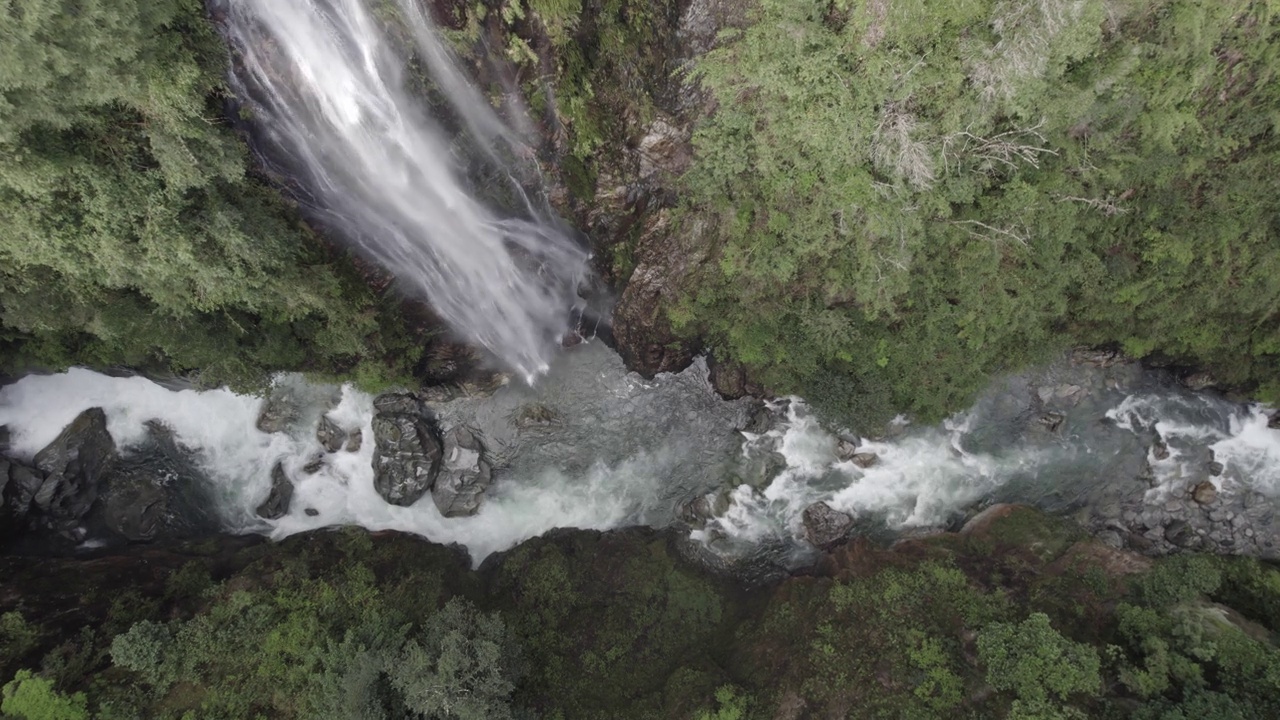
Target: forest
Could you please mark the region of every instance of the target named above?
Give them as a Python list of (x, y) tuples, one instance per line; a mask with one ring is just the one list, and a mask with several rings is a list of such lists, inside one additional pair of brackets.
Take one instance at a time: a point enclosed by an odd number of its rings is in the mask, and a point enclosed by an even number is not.
[[(928, 423), (963, 408), (992, 377), (1045, 361), (1075, 346), (1099, 347), (1209, 378), (1205, 384), (1255, 400), (1280, 401), (1280, 9), (1273, 0), (731, 0), (743, 19), (719, 29), (708, 53), (680, 59), (664, 34), (700, 0), (490, 0), (433, 4), (456, 47), (505, 56), (550, 137), (541, 158), (568, 189), (566, 216), (594, 219), (611, 173), (640, 141), (627, 128), (658, 113), (651, 80), (677, 76), (705, 95), (691, 115), (690, 163), (663, 191), (669, 231), (699, 246), (659, 313), (679, 339), (739, 368), (767, 394), (799, 394), (847, 426), (874, 427), (901, 413)], [(689, 718), (700, 720), (815, 717), (1218, 720), (1280, 717), (1280, 573), (1271, 562), (1232, 557), (1122, 558), (1066, 522), (1023, 509), (978, 534), (943, 533), (888, 550), (855, 540), (805, 572), (753, 587), (694, 565), (673, 533), (561, 531), (527, 542), (473, 569), (461, 552), (406, 536), (344, 528), (272, 543), (219, 538), (89, 560), (0, 557), (0, 716), (27, 720), (253, 718)], [(120, 368), (253, 392), (282, 370), (379, 389), (423, 384), (445, 330), (315, 222), (287, 179), (266, 170), (252, 153), (253, 119), (228, 89), (229, 52), (201, 0), (0, 0), (0, 378), (73, 366)], [(623, 294), (643, 248), (626, 237), (598, 250), (616, 295)]]

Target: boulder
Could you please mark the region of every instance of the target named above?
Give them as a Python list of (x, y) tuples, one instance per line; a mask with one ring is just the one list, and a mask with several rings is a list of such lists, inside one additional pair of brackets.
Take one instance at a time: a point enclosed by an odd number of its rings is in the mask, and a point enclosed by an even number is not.
[(1107, 368), (1116, 364), (1128, 362), (1127, 358), (1121, 353), (1114, 350), (1099, 348), (1076, 348), (1071, 355), (1072, 364), (1103, 368)]
[(321, 416), (317, 427), (316, 434), (317, 439), (325, 450), (330, 453), (338, 452), (343, 446), (347, 439), (347, 432), (339, 427), (327, 414)]
[(803, 512), (802, 518), (806, 540), (819, 548), (828, 549), (845, 539), (854, 522), (853, 516), (834, 509), (824, 502), (818, 502), (807, 507)]
[(1150, 450), (1152, 458), (1158, 461), (1164, 460), (1170, 458), (1170, 452), (1166, 443), (1161, 439), (1157, 438), (1155, 442), (1152, 445)]
[(199, 469), (198, 454), (180, 445), (170, 429), (157, 421), (147, 421), (148, 435), (145, 442), (131, 448), (128, 454), (117, 461), (104, 480), (102, 499), (91, 515), (95, 525), (104, 526), (110, 531), (131, 541), (147, 541), (162, 537), (192, 537), (217, 531), (221, 524), (210, 512), (210, 499), (206, 494), (213, 484)]
[(756, 444), (751, 444), (739, 462), (738, 474), (742, 483), (758, 489), (765, 487), (788, 466), (785, 457), (771, 446), (763, 446)]
[(855, 441), (843, 438), (838, 440), (835, 452), (837, 458), (842, 461), (847, 461), (852, 459), (857, 453), (857, 445)]
[(345, 448), (346, 452), (354, 453), (359, 452), (363, 443), (363, 430), (357, 430), (348, 436)]
[(265, 400), (260, 410), (256, 423), (256, 427), (263, 432), (270, 433), (283, 432), (300, 419), (302, 409), (297, 397), (292, 394), (281, 389), (275, 389)]
[(428, 414), (426, 407), (415, 395), (408, 393), (388, 393), (377, 396), (374, 400), (374, 409), (377, 414), (399, 414), (413, 416), (424, 416)]
[(484, 448), (478, 438), (470, 431), (461, 427), (455, 427), (444, 436), (442, 466), (432, 488), (432, 497), (439, 511), (446, 517), (473, 515), (478, 511), (485, 491), (491, 483), (491, 468), (484, 458)]
[(1217, 386), (1217, 380), (1212, 374), (1206, 371), (1200, 371), (1179, 378), (1179, 382), (1190, 390), (1197, 392), (1212, 388)]
[(271, 489), (266, 499), (255, 509), (258, 515), (266, 519), (277, 519), (287, 514), (293, 493), (293, 486), (282, 464), (277, 461), (271, 472)]
[(1035, 418), (1035, 423), (1049, 432), (1056, 432), (1062, 425), (1065, 419), (1063, 414), (1055, 412), (1041, 412)]
[(1180, 520), (1173, 520), (1164, 529), (1164, 538), (1169, 542), (1179, 547), (1186, 548), (1190, 547), (1196, 544), (1198, 539), (1194, 530), (1187, 522)]
[(375, 490), (390, 504), (408, 506), (414, 504), (432, 487), (441, 469), (443, 448), (434, 430), (424, 417), (400, 412), (375, 414), (372, 425), (375, 447), (372, 460)]
[(1206, 481), (1198, 484), (1192, 489), (1192, 497), (1198, 504), (1207, 505), (1212, 503), (1216, 500), (1217, 490), (1212, 482)]
[(864, 469), (870, 468), (878, 463), (879, 458), (877, 454), (872, 452), (857, 452), (851, 456), (852, 462), (857, 466)]
[(703, 529), (710, 520), (727, 512), (732, 503), (729, 491), (723, 490), (699, 496), (681, 504), (677, 511), (677, 517), (692, 528)]
[(31, 500), (33, 509), (46, 516), (53, 525), (73, 524), (86, 514), (97, 499), (102, 479), (117, 458), (115, 443), (108, 431), (105, 413), (101, 408), (90, 408), (79, 415), (47, 446), (35, 455), (32, 465), (44, 475), (43, 481)]

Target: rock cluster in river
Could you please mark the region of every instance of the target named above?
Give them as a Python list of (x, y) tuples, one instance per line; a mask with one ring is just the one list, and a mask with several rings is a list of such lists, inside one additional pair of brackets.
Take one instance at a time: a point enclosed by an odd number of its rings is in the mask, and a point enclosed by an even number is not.
[(0, 458), (0, 496), (3, 500), (3, 520), (1, 533), (16, 534), (23, 530), (50, 530), (77, 539), (80, 522), (97, 500), (104, 478), (111, 469), (117, 457), (115, 444), (106, 427), (106, 416), (101, 408), (91, 408), (81, 413), (48, 445), (36, 454), (29, 465), (10, 458)]
[(476, 435), (464, 428), (453, 427), (442, 435), (430, 410), (416, 397), (410, 394), (386, 394), (375, 399), (376, 413), (373, 420), (374, 451), (373, 460), (375, 490), (391, 504), (406, 506), (414, 504), (429, 491), (439, 511), (447, 517), (470, 515), (478, 511), (484, 493), (491, 483), (491, 468), (485, 457), (485, 449)]

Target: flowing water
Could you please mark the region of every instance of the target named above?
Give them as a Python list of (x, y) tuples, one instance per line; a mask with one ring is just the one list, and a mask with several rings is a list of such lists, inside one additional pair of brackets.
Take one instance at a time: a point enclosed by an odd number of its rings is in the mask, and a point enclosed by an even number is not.
[(588, 255), (537, 195), (525, 190), (539, 180), (528, 138), (511, 130), (466, 79), (417, 0), (223, 0), (222, 24), (236, 54), (232, 82), (265, 141), (266, 154), (305, 186), (308, 207), (384, 269), (391, 270), (409, 292), (428, 298), (435, 311), (457, 332), (490, 351), (509, 368), (530, 379), (547, 370), (549, 357), (579, 303), (577, 292), (586, 274)]
[[(1280, 494), (1280, 431), (1268, 428), (1265, 409), (1190, 391), (1133, 364), (1104, 369), (1062, 363), (995, 382), (970, 410), (934, 427), (896, 423), (881, 439), (849, 438), (877, 461), (865, 468), (836, 454), (841, 433), (818, 422), (798, 398), (776, 402), (772, 414), (745, 401), (723, 402), (707, 384), (705, 364), (647, 381), (627, 372), (617, 356), (597, 342), (567, 351), (535, 389), (513, 381), (489, 397), (467, 397), (431, 404), (441, 427), (465, 426), (477, 432), (494, 467), (494, 483), (476, 517), (443, 518), (428, 495), (409, 508), (387, 505), (373, 488), (372, 397), (350, 388), (309, 386), (296, 377), (280, 377), (282, 388), (309, 399), (307, 409), (286, 432), (263, 433), (254, 426), (264, 399), (218, 391), (171, 390), (141, 378), (110, 377), (83, 370), (25, 378), (0, 390), (0, 424), (9, 425), (14, 455), (31, 457), (80, 412), (95, 405), (106, 409), (112, 436), (122, 448), (147, 447), (147, 419), (164, 422), (204, 474), (203, 491), (226, 529), (281, 536), (340, 523), (414, 532), (439, 542), (465, 544), (475, 560), (556, 527), (602, 528), (690, 523), (689, 536), (725, 560), (761, 559), (792, 568), (812, 558), (800, 520), (805, 507), (818, 500), (858, 517), (858, 531), (886, 539), (950, 526), (981, 504), (1003, 501), (1029, 502), (1059, 513), (1107, 502), (1118, 494), (1157, 504), (1192, 482), (1213, 481), (1223, 495), (1252, 490), (1273, 498)], [(313, 473), (302, 469), (322, 453), (315, 435), (316, 421), (325, 411), (338, 425), (363, 434), (360, 451), (328, 454)], [(269, 491), (271, 468), (279, 460), (296, 483), (290, 512), (280, 520), (264, 521), (253, 512)], [(1224, 470), (1213, 478), (1203, 470), (1210, 450)], [(1168, 447), (1168, 458), (1152, 457), (1156, 436)], [(702, 498), (702, 513), (689, 511)]]

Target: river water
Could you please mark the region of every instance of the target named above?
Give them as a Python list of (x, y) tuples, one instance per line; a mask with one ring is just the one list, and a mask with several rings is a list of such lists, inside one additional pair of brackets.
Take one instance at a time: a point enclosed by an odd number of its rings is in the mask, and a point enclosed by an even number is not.
[[(308, 399), (306, 410), (286, 432), (266, 433), (254, 427), (264, 398), (213, 391), (172, 390), (140, 377), (119, 378), (78, 369), (62, 374), (29, 376), (0, 390), (0, 423), (10, 428), (12, 453), (28, 458), (53, 439), (76, 414), (94, 405), (106, 409), (111, 434), (123, 449), (148, 447), (146, 420), (167, 424), (202, 476), (195, 480), (227, 530), (281, 537), (319, 527), (354, 524), (373, 529), (396, 529), (467, 547), (475, 561), (556, 527), (607, 529), (635, 525), (688, 527), (689, 537), (725, 560), (759, 559), (793, 568), (813, 558), (800, 521), (804, 508), (818, 500), (858, 517), (858, 531), (885, 539), (948, 527), (980, 505), (1001, 501), (1029, 502), (1054, 512), (1072, 512), (1125, 494), (1157, 503), (1195, 483), (1210, 480), (1225, 494), (1254, 490), (1273, 498), (1280, 494), (1280, 431), (1268, 429), (1265, 409), (1187, 390), (1160, 374), (1129, 363), (1105, 368), (1061, 363), (995, 381), (971, 409), (933, 427), (897, 422), (881, 438), (853, 438), (819, 422), (799, 398), (777, 401), (771, 414), (747, 400), (722, 401), (709, 386), (701, 360), (684, 372), (646, 380), (626, 371), (617, 355), (596, 341), (566, 351), (534, 388), (513, 380), (488, 397), (464, 397), (431, 404), (442, 427), (466, 426), (482, 439), (496, 478), (478, 515), (444, 519), (428, 495), (411, 507), (389, 506), (373, 489), (372, 397), (350, 387), (312, 386), (293, 375), (277, 378), (277, 391)], [(303, 468), (322, 454), (314, 428), (323, 411), (340, 426), (364, 435), (360, 451), (329, 454), (313, 473)], [(277, 521), (262, 520), (253, 511), (269, 492), (271, 468), (282, 461), (296, 488), (289, 513)], [(866, 468), (837, 454), (841, 435), (877, 459)], [(1212, 477), (1205, 469), (1210, 450), (1223, 471)], [(706, 496), (701, 517), (687, 510), (691, 502)], [(1157, 435), (1169, 450), (1167, 458), (1152, 449)]]

